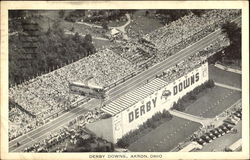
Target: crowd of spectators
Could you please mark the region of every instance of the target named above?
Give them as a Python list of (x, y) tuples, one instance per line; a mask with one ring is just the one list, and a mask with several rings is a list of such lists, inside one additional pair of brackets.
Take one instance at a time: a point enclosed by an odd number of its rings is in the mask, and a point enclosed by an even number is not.
[(96, 110), (90, 111), (88, 112), (75, 118), (73, 121), (69, 122), (68, 126), (66, 126), (62, 128), (55, 132), (51, 133), (44, 139), (36, 143), (31, 146), (24, 149), (24, 152), (48, 152), (52, 150), (56, 150), (56, 152), (63, 152), (67, 150), (67, 146), (64, 145), (59, 147), (58, 145), (66, 141), (68, 139), (70, 143), (75, 144), (76, 144), (79, 139), (87, 139), (91, 137), (92, 136), (88, 133), (84, 131), (84, 126), (89, 123), (91, 123), (98, 120), (102, 118), (105, 113), (99, 109), (94, 109)]
[(111, 48), (113, 51), (122, 57), (126, 59), (139, 68), (141, 64), (145, 62), (155, 56), (155, 54), (157, 51), (156, 47), (155, 49), (155, 44), (152, 43), (142, 38), (140, 39), (132, 39), (128, 41), (125, 41), (118, 45)]
[(207, 47), (195, 54), (182, 61), (168, 69), (160, 75), (159, 76), (169, 83), (170, 83), (174, 80), (177, 79), (182, 76), (193, 70), (195, 68), (197, 68), (203, 64), (207, 59), (209, 57), (218, 52), (228, 45), (227, 43), (229, 43), (229, 40), (227, 39), (222, 35), (216, 41), (212, 43)]
[(36, 124), (33, 117), (22, 111), (17, 107), (14, 106), (10, 104), (9, 111), (9, 140), (11, 140), (27, 132), (33, 128)]
[[(24, 83), (14, 86), (9, 89), (9, 97), (18, 104), (26, 110), (37, 117), (35, 118), (43, 120), (50, 115), (60, 111), (65, 107), (75, 103), (83, 99), (85, 97), (72, 94), (70, 94), (68, 84), (75, 81), (79, 82), (84, 81), (85, 78), (90, 75), (94, 77), (94, 79), (98, 85), (103, 86), (113, 83), (118, 80), (134, 71), (134, 66), (130, 62), (114, 53), (110, 50), (106, 49), (75, 62), (46, 74), (39, 76)], [(18, 125), (21, 127), (22, 124)]]
[[(41, 124), (36, 122), (38, 120), (44, 121), (49, 116), (60, 111), (66, 107), (78, 102), (86, 97), (70, 94), (68, 84), (71, 82), (82, 82), (87, 76), (92, 76), (97, 84), (101, 86), (107, 86), (126, 76), (127, 76), (136, 71), (136, 64), (149, 58), (152, 57), (152, 52), (156, 54), (155, 50), (152, 46), (156, 45), (158, 58), (155, 59), (160, 61), (180, 50), (198, 39), (200, 39), (216, 29), (223, 22), (236, 18), (239, 14), (239, 10), (212, 10), (199, 17), (192, 14), (185, 16), (145, 36), (143, 42), (135, 41), (126, 42), (121, 44), (119, 50), (120, 50), (119, 55), (108, 49), (101, 50), (94, 54), (63, 67), (25, 82), (21, 84), (14, 86), (9, 89), (9, 97), (19, 105), (36, 117), (35, 120), (21, 111), (15, 108), (12, 108), (10, 114), (10, 120), (14, 124), (9, 129), (9, 134), (12, 139), (23, 134), (36, 127)], [(222, 45), (228, 43), (226, 39), (222, 37), (202, 51), (199, 54), (192, 56), (169, 69), (163, 74), (163, 78), (167, 81), (178, 78), (192, 69), (202, 64), (203, 62), (209, 54), (216, 52), (217, 49), (221, 49)], [(18, 117), (14, 115), (21, 115)], [(30, 123), (31, 121), (37, 123)]]
[[(145, 39), (155, 43), (159, 52), (159, 59), (161, 60), (177, 52), (175, 51), (186, 47), (188, 45), (197, 41), (203, 37), (214, 31), (224, 23), (227, 21), (233, 20), (240, 15), (240, 10), (213, 10), (206, 12), (202, 16), (197, 16), (192, 13), (172, 22), (169, 24), (144, 36)], [(181, 42), (185, 44), (180, 44), (178, 47), (174, 46)], [(189, 43), (185, 43), (188, 39)], [(190, 40), (191, 35), (192, 39)]]

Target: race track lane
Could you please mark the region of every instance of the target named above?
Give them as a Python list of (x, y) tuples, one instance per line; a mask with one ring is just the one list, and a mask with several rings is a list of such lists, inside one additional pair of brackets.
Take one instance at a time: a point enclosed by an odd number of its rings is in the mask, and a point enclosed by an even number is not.
[[(221, 31), (217, 29), (217, 31), (212, 33), (199, 41), (191, 45), (170, 57), (161, 63), (154, 66), (134, 77), (130, 79), (110, 90), (110, 101), (128, 92), (144, 83), (146, 79), (149, 79), (160, 73), (167, 68), (179, 62), (202, 49), (210, 44), (220, 35)], [(77, 116), (82, 114), (88, 111), (87, 108), (95, 107), (95, 103), (91, 103), (96, 100), (94, 100), (94, 99), (85, 104), (81, 107), (78, 107), (60, 116), (54, 120), (36, 129), (9, 142), (9, 152), (20, 152), (26, 147), (30, 146), (34, 143), (41, 140), (46, 138), (49, 134), (49, 132), (53, 131), (58, 130), (72, 120)], [(15, 146), (18, 141), (22, 145), (16, 148)], [(240, 17), (235, 20), (240, 22), (241, 18)]]
[[(76, 117), (86, 112), (88, 112), (88, 108), (96, 107), (95, 104), (95, 99), (92, 99), (92, 100), (80, 107), (78, 107), (60, 116), (54, 120), (32, 131), (9, 142), (9, 151), (12, 152), (19, 152), (23, 151), (26, 147), (30, 146), (34, 143), (46, 138), (49, 134), (49, 132), (55, 131), (60, 129), (61, 127), (66, 125), (72, 120)], [(21, 144), (17, 149), (16, 144), (18, 142)]]
[[(110, 103), (113, 100), (142, 85), (145, 84), (146, 81), (151, 79), (156, 76), (156, 75), (161, 73), (166, 69), (178, 63), (188, 57), (194, 54), (203, 49), (210, 44), (216, 40), (221, 34), (221, 29), (219, 29), (214, 32), (210, 34), (198, 41), (182, 50), (163, 61), (157, 64), (145, 71), (128, 80), (113, 88), (108, 91), (109, 99), (104, 103), (106, 104)], [(239, 17), (234, 20), (231, 22), (240, 23), (241, 21), (241, 17)]]
[(152, 67), (136, 76), (121, 84), (116, 87), (109, 92), (109, 96), (110, 98), (106, 103), (110, 102), (115, 99), (134, 89), (143, 84), (149, 79), (151, 79), (156, 76), (156, 75), (161, 73), (168, 68), (178, 63), (188, 57), (194, 54), (203, 49), (217, 39), (221, 32), (219, 30), (215, 32), (204, 38), (192, 45), (182, 50), (176, 54), (168, 58), (162, 62)]

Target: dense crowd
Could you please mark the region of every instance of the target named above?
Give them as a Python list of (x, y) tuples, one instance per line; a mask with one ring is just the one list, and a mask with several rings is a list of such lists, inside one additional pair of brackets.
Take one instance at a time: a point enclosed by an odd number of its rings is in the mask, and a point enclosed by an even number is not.
[(137, 66), (138, 66), (153, 57), (157, 51), (154, 44), (150, 43), (143, 39), (138, 39), (134, 40), (130, 40), (126, 42), (123, 42), (119, 45), (111, 48), (114, 52), (118, 54), (122, 57), (128, 60), (133, 64)]
[(73, 121), (69, 122), (68, 128), (66, 125), (64, 128), (60, 129), (56, 132), (51, 133), (44, 139), (36, 143), (31, 146), (24, 149), (24, 152), (48, 152), (52, 150), (56, 150), (56, 152), (62, 152), (66, 151), (67, 147), (67, 146), (63, 145), (65, 146), (58, 147), (58, 144), (65, 142), (66, 139), (68, 139), (70, 143), (75, 144), (80, 139), (78, 138), (87, 139), (90, 137), (90, 134), (86, 133), (83, 129), (86, 124), (91, 123), (101, 118), (105, 113), (100, 110), (96, 109), (97, 110), (87, 112), (87, 113), (75, 118)]
[(11, 140), (33, 129), (36, 124), (33, 117), (22, 111), (17, 107), (13, 106), (12, 107), (10, 103), (9, 112), (9, 140)]
[(207, 59), (207, 57), (211, 56), (216, 53), (218, 52), (228, 45), (227, 43), (229, 43), (229, 40), (227, 39), (222, 35), (216, 41), (212, 43), (207, 47), (195, 54), (180, 62), (174, 66), (173, 66), (160, 75), (161, 79), (162, 78), (169, 83), (170, 83), (174, 80), (177, 79), (182, 76), (185, 75), (191, 71), (195, 68), (197, 68), (203, 64)]
[(22, 84), (13, 87), (9, 89), (9, 95), (11, 99), (21, 106), (26, 110), (32, 114), (36, 116), (37, 119), (43, 119), (49, 115), (56, 113), (63, 109), (67, 106), (75, 103), (83, 99), (84, 97), (72, 94), (69, 93), (69, 89), (68, 84), (75, 81), (79, 82), (84, 81), (85, 78), (90, 75), (94, 77), (94, 79), (98, 85), (103, 86), (110, 84), (127, 75), (134, 71), (134, 66), (130, 62), (126, 60), (114, 53), (110, 50), (102, 50), (102, 51), (66, 66), (53, 71), (47, 74), (39, 76)]
[[(190, 39), (188, 38), (192, 36), (192, 38), (191, 42), (187, 43), (186, 44), (189, 45), (193, 42), (198, 41), (198, 40), (212, 32), (219, 27), (220, 27), (221, 24), (234, 19), (239, 16), (240, 12), (239, 10), (213, 10), (206, 12), (201, 16), (199, 17), (191, 13), (169, 24), (144, 36), (144, 38), (150, 41), (154, 42), (154, 44), (156, 44), (160, 54), (159, 57), (162, 57), (165, 53), (168, 56), (172, 54), (176, 53), (176, 48), (186, 48), (185, 41)], [(184, 43), (177, 47), (172, 47), (179, 43), (184, 41)], [(174, 50), (170, 51), (168, 50), (171, 48), (175, 48)]]
[[(185, 16), (149, 34), (144, 37), (145, 42), (131, 42), (121, 44), (118, 49), (119, 55), (111, 50), (105, 49), (68, 65), (20, 84), (9, 89), (9, 97), (16, 103), (35, 116), (36, 116), (35, 120), (28, 115), (16, 108), (11, 108), (10, 113), (10, 121), (12, 122), (9, 128), (9, 134), (11, 139), (21, 135), (36, 127), (41, 124), (36, 122), (38, 120), (44, 121), (49, 116), (62, 110), (66, 107), (83, 100), (86, 97), (70, 94), (68, 84), (71, 82), (79, 82), (84, 81), (85, 78), (92, 76), (97, 84), (101, 86), (107, 86), (126, 76), (127, 76), (136, 71), (136, 65), (141, 62), (146, 60), (152, 57), (152, 53), (156, 53), (153, 46), (156, 45), (158, 54), (156, 60), (160, 61), (182, 49), (213, 31), (222, 23), (229, 19), (233, 19), (239, 15), (239, 10), (212, 10), (199, 17), (192, 14)], [(202, 51), (197, 55), (192, 56), (169, 69), (163, 74), (163, 78), (168, 82), (181, 76), (197, 66), (201, 65), (208, 55), (221, 49), (222, 45), (227, 45), (228, 41), (222, 36), (222, 37)], [(150, 44), (145, 41), (154, 42)]]

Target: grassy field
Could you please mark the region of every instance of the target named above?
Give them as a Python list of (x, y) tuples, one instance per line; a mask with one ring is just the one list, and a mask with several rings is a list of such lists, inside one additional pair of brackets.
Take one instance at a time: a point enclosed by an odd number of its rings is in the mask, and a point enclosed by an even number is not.
[(233, 104), (239, 99), (241, 98), (241, 92), (227, 89), (220, 87), (215, 86), (215, 87), (209, 90), (204, 94), (205, 93), (201, 93), (202, 95), (203, 96), (198, 95), (199, 99), (187, 107), (185, 111), (184, 112), (188, 113), (193, 115), (200, 116), (207, 118), (212, 118), (219, 114), (225, 110)]
[(133, 15), (131, 19), (132, 19), (131, 23), (126, 27), (126, 30), (129, 31), (128, 34), (130, 37), (134, 37), (134, 33), (136, 34), (140, 32), (142, 32), (141, 36), (142, 36), (155, 30), (158, 28), (163, 27), (163, 26), (158, 19), (149, 17), (150, 16), (145, 16), (145, 11), (143, 10), (137, 10)]
[[(185, 112), (191, 114), (198, 116), (201, 116), (206, 118), (210, 118), (214, 117), (225, 110), (241, 98), (241, 92), (224, 88), (216, 86), (214, 88), (206, 90), (206, 92), (203, 92), (198, 95), (198, 100), (193, 103), (186, 108)], [(221, 70), (215, 67), (210, 65), (209, 68), (209, 74), (211, 80), (212, 78), (215, 82), (222, 83), (228, 85), (237, 87), (241, 87), (241, 75)]]
[(238, 74), (230, 72), (224, 71), (215, 67), (211, 65), (209, 67), (209, 77), (215, 81), (216, 82), (232, 86), (236, 87), (241, 88), (241, 78), (242, 78), (240, 74)]
[(113, 42), (104, 40), (94, 39), (93, 37), (92, 42), (93, 40), (93, 45), (94, 45), (96, 49), (104, 49), (109, 47), (112, 46), (117, 45), (113, 43), (115, 42)]
[[(175, 147), (181, 142), (186, 141), (184, 140), (199, 128), (200, 124), (183, 119), (175, 117), (171, 120), (161, 125), (129, 146), (129, 150), (137, 152), (149, 151), (153, 151), (164, 152), (169, 151)], [(225, 110), (241, 98), (241, 92), (220, 87), (216, 86), (214, 88), (205, 90), (198, 95), (197, 94), (197, 99), (195, 102), (186, 104), (188, 106), (184, 112), (188, 113), (193, 115), (200, 116), (207, 118), (212, 118), (219, 114)], [(210, 78), (214, 79), (217, 82), (235, 86), (237, 87), (241, 86), (241, 76), (237, 74), (232, 73), (220, 70), (212, 66), (209, 66), (209, 70)]]
[(171, 150), (181, 142), (183, 141), (201, 126), (200, 124), (183, 119), (176, 117), (173, 118), (173, 119), (169, 121), (164, 123), (158, 127), (154, 130), (150, 132), (146, 135), (140, 138), (140, 139), (133, 143), (128, 147), (130, 151), (135, 152), (166, 152)]

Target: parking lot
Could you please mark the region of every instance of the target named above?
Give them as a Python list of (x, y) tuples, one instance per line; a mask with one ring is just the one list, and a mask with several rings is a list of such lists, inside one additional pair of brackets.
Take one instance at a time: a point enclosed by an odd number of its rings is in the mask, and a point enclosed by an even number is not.
[(233, 128), (237, 129), (237, 133), (230, 132), (230, 133), (224, 135), (219, 138), (217, 138), (210, 143), (205, 144), (201, 150), (197, 150), (197, 152), (219, 152), (224, 151), (225, 148), (230, 146), (231, 145), (236, 141), (242, 137), (242, 121), (241, 121)]
[[(180, 143), (185, 141), (188, 137), (198, 130), (201, 125), (197, 123), (189, 121), (185, 119), (175, 117), (171, 120), (161, 125), (129, 146), (129, 150), (133, 152), (151, 151), (164, 152), (170, 151), (174, 148)], [(241, 92), (217, 86), (214, 87), (214, 88), (206, 90), (197, 96), (198, 98), (195, 102), (189, 105), (184, 112), (197, 116), (200, 116), (206, 118), (213, 118), (223, 112), (241, 98)], [(235, 87), (241, 87), (241, 75), (220, 70), (212, 66), (209, 66), (209, 73), (211, 78), (220, 83), (223, 83), (227, 85), (231, 85)], [(236, 139), (241, 136), (241, 131), (234, 134), (230, 133), (218, 138), (211, 143), (207, 143), (201, 151), (209, 151), (213, 148), (213, 144), (219, 146), (215, 148), (215, 152), (225, 148), (225, 145), (228, 145)], [(235, 135), (234, 138), (230, 138), (226, 140), (231, 135)], [(236, 126), (241, 128), (241, 123)], [(226, 142), (220, 143), (223, 141), (222, 140)], [(217, 144), (222, 143), (219, 145)]]

